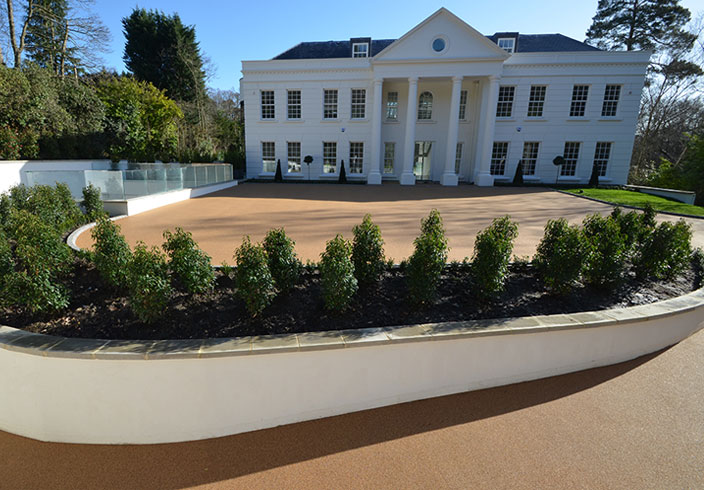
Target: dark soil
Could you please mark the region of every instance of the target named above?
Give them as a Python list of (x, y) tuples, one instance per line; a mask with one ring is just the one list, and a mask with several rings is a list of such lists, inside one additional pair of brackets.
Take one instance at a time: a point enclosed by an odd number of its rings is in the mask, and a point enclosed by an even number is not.
[(105, 286), (94, 268), (88, 263), (80, 262), (71, 280), (72, 300), (67, 311), (51, 315), (34, 315), (15, 309), (0, 309), (0, 323), (34, 332), (60, 336), (107, 339), (177, 339), (227, 337), (348, 329), (436, 322), (578, 312), (646, 304), (688, 293), (701, 286), (701, 273), (692, 269), (669, 281), (639, 282), (628, 276), (615, 290), (609, 291), (580, 286), (570, 296), (560, 297), (549, 294), (541, 284), (532, 268), (521, 264), (512, 264), (506, 290), (496, 301), (482, 302), (475, 297), (467, 272), (460, 267), (448, 267), (441, 281), (436, 304), (421, 308), (413, 307), (406, 299), (407, 292), (402, 271), (396, 269), (386, 272), (377, 287), (360, 290), (351, 308), (343, 314), (328, 313), (322, 305), (318, 271), (305, 271), (298, 286), (288, 296), (280, 296), (257, 318), (250, 318), (241, 300), (236, 297), (233, 280), (218, 272), (216, 289), (210, 294), (192, 297), (177, 292), (161, 319), (149, 325), (140, 322), (131, 311), (126, 295)]

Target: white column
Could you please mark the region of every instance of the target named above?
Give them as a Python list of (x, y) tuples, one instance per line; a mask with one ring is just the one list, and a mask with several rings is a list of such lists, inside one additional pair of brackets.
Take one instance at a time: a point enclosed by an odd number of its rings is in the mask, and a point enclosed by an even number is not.
[(452, 87), (449, 116), (447, 145), (446, 152), (446, 159), (444, 172), (441, 178), (441, 184), (444, 186), (456, 186), (458, 183), (458, 177), (455, 171), (456, 150), (458, 137), (459, 121), (459, 106), (462, 81), (462, 77), (453, 77), (452, 82)]
[(482, 91), (483, 98), (482, 102), (480, 126), (480, 135), (478, 141), (475, 169), (474, 182), (476, 186), (493, 186), (494, 182), (494, 178), (490, 172), (491, 155), (495, 131), (495, 122), (498, 98), (500, 76), (490, 76)]
[(371, 158), (371, 166), (367, 178), (367, 184), (378, 185), (382, 183), (381, 168), (381, 123), (382, 117), (381, 112), (383, 79), (374, 79), (372, 121), (372, 135)]
[(401, 177), (401, 185), (414, 185), (416, 180), (413, 171), (414, 154), (415, 144), (415, 131), (417, 108), (418, 77), (410, 77), (408, 80), (409, 84), (404, 145), (403, 162), (403, 171)]

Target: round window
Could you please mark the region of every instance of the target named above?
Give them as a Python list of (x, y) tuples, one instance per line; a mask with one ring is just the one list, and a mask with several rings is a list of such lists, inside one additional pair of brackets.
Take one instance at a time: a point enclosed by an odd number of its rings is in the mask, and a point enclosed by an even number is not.
[(437, 52), (441, 52), (445, 49), (446, 45), (446, 44), (445, 40), (441, 38), (438, 38), (433, 41), (432, 46), (433, 50)]

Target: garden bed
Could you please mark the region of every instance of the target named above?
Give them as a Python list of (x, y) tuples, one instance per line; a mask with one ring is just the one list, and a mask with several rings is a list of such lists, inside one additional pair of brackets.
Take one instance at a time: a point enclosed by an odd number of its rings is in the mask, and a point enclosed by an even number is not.
[(524, 263), (511, 264), (505, 291), (495, 301), (479, 301), (472, 293), (473, 289), (468, 271), (461, 265), (448, 266), (443, 273), (438, 289), (437, 301), (430, 306), (414, 307), (409, 303), (405, 277), (399, 268), (387, 270), (376, 287), (359, 291), (348, 310), (340, 314), (325, 311), (321, 296), (319, 272), (314, 269), (305, 269), (299, 283), (288, 295), (280, 295), (257, 317), (251, 319), (242, 300), (235, 295), (235, 281), (218, 271), (216, 286), (212, 292), (201, 295), (174, 294), (163, 316), (151, 324), (141, 323), (130, 309), (128, 296), (106, 286), (91, 264), (77, 258), (78, 263), (71, 279), (71, 301), (67, 310), (53, 314), (30, 314), (18, 308), (0, 309), (0, 323), (34, 332), (69, 337), (112, 339), (183, 339), (229, 337), (350, 329), (449, 321), (498, 318), (580, 312), (647, 304), (689, 293), (702, 285), (701, 271), (690, 268), (674, 279), (663, 281), (636, 281), (635, 277), (627, 276), (613, 291), (581, 286), (564, 296), (556, 296), (546, 291), (533, 268)]

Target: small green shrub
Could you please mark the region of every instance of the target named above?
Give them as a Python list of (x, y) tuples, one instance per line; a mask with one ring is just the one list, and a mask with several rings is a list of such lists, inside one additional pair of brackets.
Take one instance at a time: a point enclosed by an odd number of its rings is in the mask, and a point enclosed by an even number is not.
[(210, 258), (206, 253), (199, 249), (191, 234), (178, 227), (174, 232), (166, 231), (162, 234), (166, 241), (162, 246), (170, 258), (169, 267), (186, 292), (193, 294), (205, 293), (213, 288), (215, 277)]
[(128, 286), (128, 269), (131, 259), (131, 253), (130, 248), (125, 239), (120, 233), (120, 227), (104, 215), (98, 217), (96, 225), (92, 228), (91, 233), (94, 243), (92, 258), (94, 264), (99, 273), (104, 280), (113, 287), (124, 288)]
[(95, 221), (100, 216), (104, 215), (105, 213), (103, 202), (101, 198), (101, 189), (91, 184), (82, 189), (83, 199), (83, 204), (88, 221)]
[(248, 311), (253, 316), (259, 315), (264, 308), (270, 304), (276, 294), (274, 281), (268, 266), (266, 252), (261, 245), (251, 243), (250, 236), (245, 236), (242, 244), (235, 252), (235, 258), (237, 265), (235, 276), (238, 296), (244, 301)]
[(14, 270), (15, 264), (10, 243), (2, 229), (0, 227), (0, 303), (2, 303), (2, 291), (7, 278)]
[(3, 300), (6, 304), (20, 306), (34, 313), (58, 311), (69, 305), (69, 294), (67, 288), (53, 279), (48, 271), (42, 270), (32, 272), (25, 270), (12, 271), (6, 278), (3, 290)]
[(136, 246), (129, 262), (127, 280), (130, 296), (130, 307), (140, 320), (146, 323), (150, 323), (156, 320), (164, 314), (172, 293), (168, 271), (166, 256), (156, 247), (148, 248), (143, 242), (139, 242)]
[(355, 270), (351, 257), (352, 247), (349, 241), (345, 240), (340, 234), (326, 243), (326, 249), (321, 255), (321, 260), (319, 266), (321, 277), (321, 285), (323, 298), (326, 309), (337, 312), (344, 311), (349, 305), (358, 288), (358, 283), (354, 274)]
[(360, 285), (369, 285), (377, 282), (386, 267), (386, 261), (383, 248), (384, 243), (379, 226), (372, 222), (371, 214), (366, 214), (363, 219), (362, 223), (353, 227), (352, 259), (354, 266), (356, 279)]
[(686, 268), (692, 256), (691, 240), (692, 234), (691, 227), (683, 219), (675, 223), (664, 222), (657, 226), (654, 231), (647, 236), (638, 250), (635, 260), (635, 266), (637, 275), (642, 278), (648, 277), (659, 278), (671, 278)]
[(0, 230), (7, 230), (9, 224), (10, 216), (12, 208), (12, 202), (8, 193), (3, 193), (0, 197)]
[(403, 267), (406, 275), (410, 300), (416, 304), (432, 303), (436, 295), (437, 288), (443, 269), (447, 261), (449, 248), (440, 214), (435, 208), (428, 216), (421, 221), (421, 233), (414, 241), (414, 252)]
[(655, 229), (656, 225), (656, 219), (657, 212), (651, 203), (646, 203), (643, 209), (641, 217), (641, 225), (644, 231), (651, 230)]
[(626, 267), (627, 251), (626, 241), (615, 219), (610, 216), (605, 217), (596, 213), (586, 217), (583, 222), (583, 233), (587, 244), (588, 250), (584, 271), (584, 278), (587, 283), (602, 287), (612, 287), (620, 280)]
[(263, 246), (267, 256), (267, 263), (275, 284), (279, 292), (286, 294), (297, 284), (303, 267), (294, 250), (295, 243), (291, 238), (287, 236), (283, 228), (270, 230), (265, 237), (263, 242)]
[(649, 233), (651, 230), (644, 223), (644, 218), (645, 214), (632, 211), (624, 214), (620, 207), (616, 207), (611, 214), (611, 218), (615, 221), (618, 226), (620, 231), (623, 236), (627, 251), (633, 251), (637, 244), (641, 239), (644, 233)]
[(1, 205), (9, 210), (9, 215), (14, 211), (25, 211), (37, 217), (44, 223), (51, 227), (61, 234), (74, 228), (83, 222), (83, 215), (75, 201), (72, 197), (69, 188), (65, 184), (57, 183), (55, 187), (42, 185), (27, 187), (21, 184), (10, 189), (9, 194), (9, 207), (7, 201)]
[(570, 291), (581, 274), (587, 254), (587, 247), (579, 227), (569, 225), (566, 219), (561, 218), (553, 220), (549, 220), (545, 227), (543, 237), (538, 246), (533, 262), (547, 288), (558, 294), (564, 294)]
[(504, 216), (493, 220), (492, 224), (477, 235), (474, 246), (471, 270), (471, 275), (473, 282), (477, 289), (477, 294), (482, 297), (487, 298), (495, 296), (504, 290), (505, 284), (508, 274), (508, 269), (514, 242), (518, 235), (518, 226), (516, 222), (511, 221), (509, 216)]

